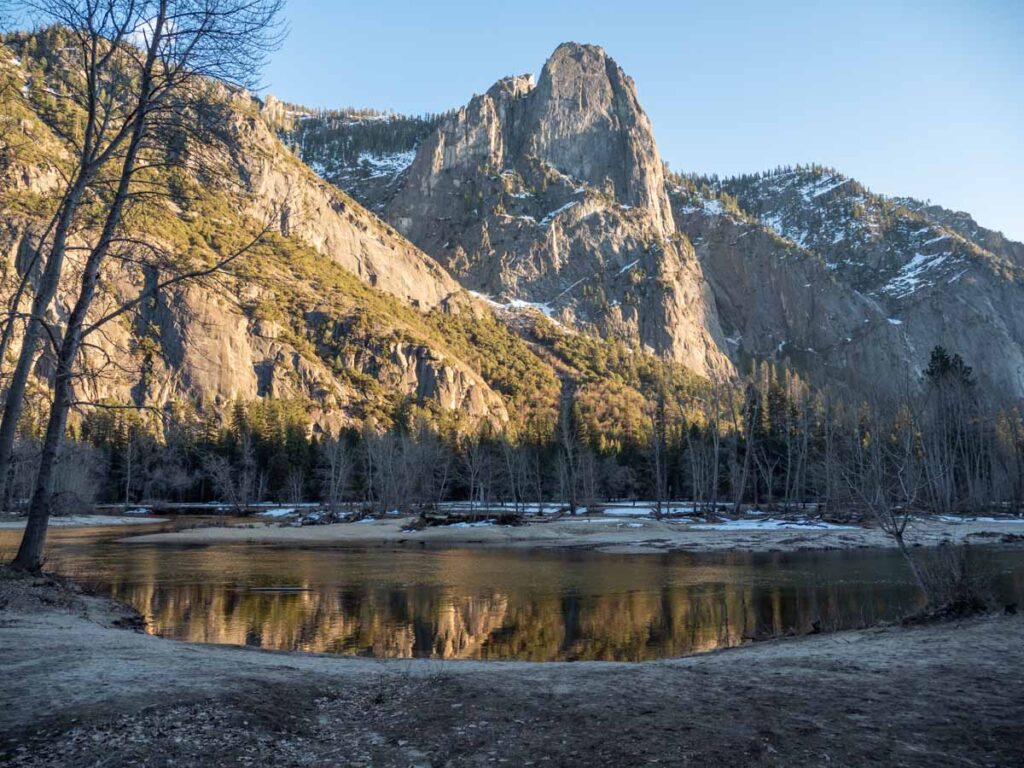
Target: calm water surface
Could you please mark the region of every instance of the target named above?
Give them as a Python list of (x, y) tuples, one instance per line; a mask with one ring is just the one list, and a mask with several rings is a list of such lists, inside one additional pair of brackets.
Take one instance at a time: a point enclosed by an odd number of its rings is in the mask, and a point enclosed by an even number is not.
[[(641, 660), (684, 655), (743, 643), (747, 638), (808, 631), (816, 621), (824, 629), (852, 628), (898, 617), (918, 604), (906, 567), (897, 553), (873, 550), (784, 554), (642, 555), (627, 556), (577, 552), (464, 549), (378, 549), (356, 550), (248, 545), (178, 546), (118, 543), (117, 538), (166, 526), (60, 529), (51, 532), (50, 567), (98, 587), (132, 605), (146, 617), (151, 633), (184, 640), (369, 656), (539, 660)], [(974, 558), (985, 570), (995, 597), (1003, 603), (1024, 599), (1024, 551), (975, 549)], [(7, 555), (15, 549), (20, 531), (0, 531), (0, 553)]]

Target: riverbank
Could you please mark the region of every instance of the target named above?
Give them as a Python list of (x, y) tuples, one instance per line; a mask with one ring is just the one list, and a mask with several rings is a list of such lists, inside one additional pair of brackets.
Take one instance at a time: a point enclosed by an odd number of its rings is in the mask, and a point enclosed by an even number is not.
[(30, 579), (1, 571), (0, 662), (7, 685), (0, 688), (0, 754), (14, 766), (125, 765), (455, 765), (745, 765), (1014, 765), (1024, 742), (1024, 618), (990, 617), (959, 623), (848, 632), (768, 642), (702, 656), (640, 664), (378, 661), (179, 643), (131, 631), (135, 614), (116, 603), (47, 579)]
[[(770, 520), (762, 517), (708, 524), (673, 519), (658, 521), (648, 518), (597, 515), (530, 521), (512, 527), (486, 523), (466, 523), (409, 530), (416, 518), (392, 518), (326, 525), (284, 526), (254, 518), (251, 525), (232, 527), (203, 527), (123, 538), (126, 543), (199, 544), (231, 543), (320, 545), (342, 547), (405, 546), (432, 545), (586, 549), (610, 553), (750, 551), (759, 552), (892, 547), (892, 541), (880, 529), (856, 526)], [(1004, 521), (983, 518), (953, 522), (936, 519), (913, 521), (906, 536), (911, 544), (933, 547), (946, 541), (990, 544), (1024, 540), (1024, 519), (1008, 519)]]

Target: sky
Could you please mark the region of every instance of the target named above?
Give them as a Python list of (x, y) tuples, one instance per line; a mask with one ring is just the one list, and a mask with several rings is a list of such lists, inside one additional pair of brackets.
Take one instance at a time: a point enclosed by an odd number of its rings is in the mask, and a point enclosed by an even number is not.
[(654, 1), (470, 0), (339, 2), (335, 0), (288, 0), (289, 37), (263, 74), (268, 90), (280, 98), (314, 107), (371, 107), (418, 114), (458, 107), (505, 75), (538, 72), (557, 44), (568, 40), (600, 44), (636, 82), (641, 103), (652, 121), (662, 156), (674, 170), (729, 175), (812, 161), (833, 167), (885, 195), (909, 195), (973, 214), (979, 223), (1024, 241), (1024, 0), (859, 0), (804, 2)]

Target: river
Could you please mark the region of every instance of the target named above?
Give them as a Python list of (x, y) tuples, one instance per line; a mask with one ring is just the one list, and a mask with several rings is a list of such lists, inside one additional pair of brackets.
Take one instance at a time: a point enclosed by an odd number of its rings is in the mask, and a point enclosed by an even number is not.
[[(635, 661), (687, 655), (779, 635), (860, 627), (897, 618), (919, 605), (907, 567), (895, 551), (867, 550), (754, 554), (748, 553), (615, 555), (576, 551), (466, 548), (387, 548), (357, 549), (239, 544), (190, 546), (123, 543), (124, 536), (196, 523), (196, 519), (178, 518), (169, 524), (52, 529), (48, 566), (132, 605), (146, 617), (148, 632), (180, 640), (377, 657), (413, 657), (524, 660), (602, 660)], [(1024, 551), (977, 548), (971, 553), (998, 605), (1024, 599)], [(0, 530), (0, 555), (12, 554), (21, 531)]]

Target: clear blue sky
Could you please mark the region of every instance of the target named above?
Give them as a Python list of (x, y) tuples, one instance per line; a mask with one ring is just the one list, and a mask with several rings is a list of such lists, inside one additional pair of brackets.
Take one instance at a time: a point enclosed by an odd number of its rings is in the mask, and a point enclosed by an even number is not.
[(676, 170), (729, 175), (812, 161), (835, 167), (881, 193), (913, 196), (972, 213), (980, 223), (1024, 242), (1024, 0), (702, 0), (590, 0), (437, 0), (433, 2), (402, 0), (286, 0), (291, 34), (264, 74), (269, 91), (289, 101), (321, 107), (371, 107), (405, 113), (440, 111), (460, 105), (504, 75), (538, 71), (557, 44), (569, 40), (601, 44), (636, 81), (641, 101), (652, 120), (663, 158)]
[(815, 162), (833, 166), (887, 195), (910, 195), (973, 214), (980, 223), (1024, 241), (1024, 0), (862, 0), (794, 2), (535, 0), (504, 2), (473, 0), (342, 2), (335, 0), (288, 0), (291, 34), (283, 49), (274, 54), (264, 79), (274, 95), (313, 106), (367, 106), (404, 113), (436, 112), (460, 105), (504, 75), (538, 72), (556, 44), (568, 40), (600, 44), (635, 81), (664, 157), (674, 169), (728, 175), (788, 164)]
[(728, 175), (806, 161), (831, 165), (885, 194), (908, 194), (972, 213), (980, 223), (1024, 241), (1024, 0), (859, 0), (803, 2), (694, 2), (523, 0), (504, 2), (473, 0), (338, 2), (334, 0), (289, 0), (290, 37), (265, 74), (269, 90), (282, 98), (312, 106), (369, 106), (413, 114), (459, 106), (504, 75), (539, 71), (554, 46), (567, 40), (600, 44), (636, 80), (641, 102), (652, 119), (662, 155), (674, 169)]

